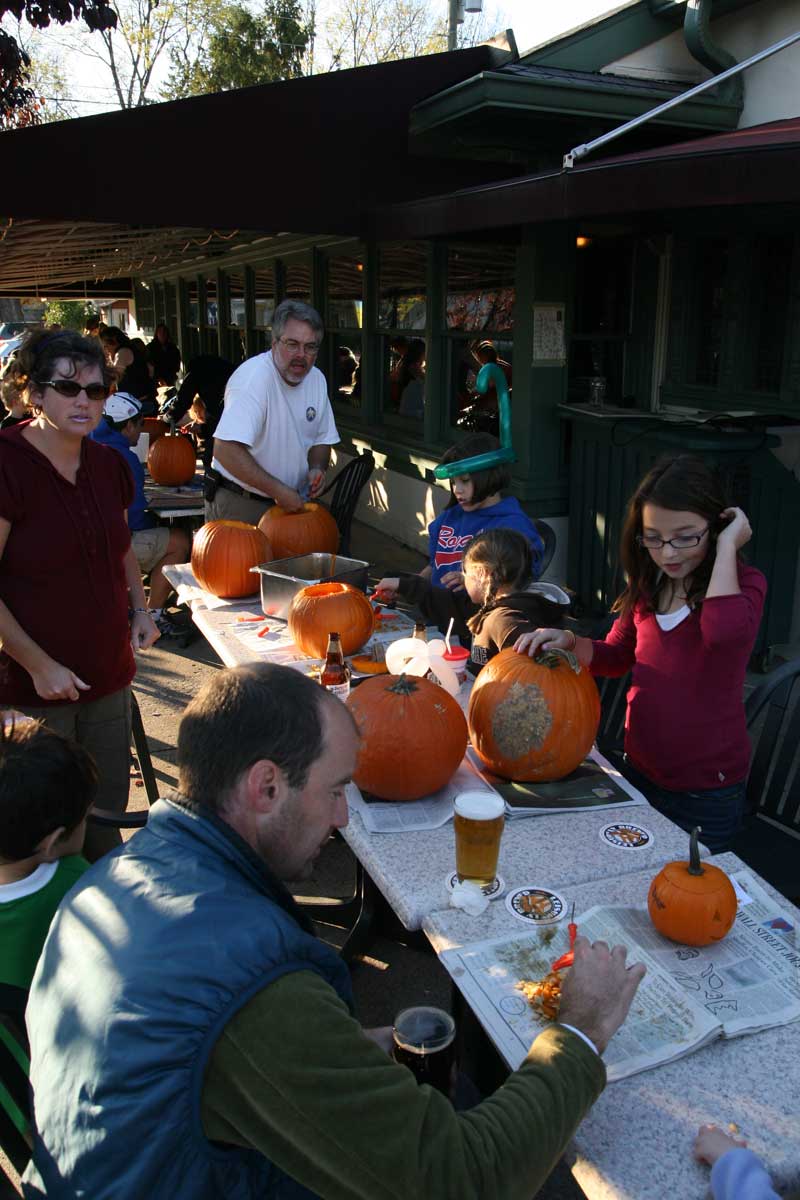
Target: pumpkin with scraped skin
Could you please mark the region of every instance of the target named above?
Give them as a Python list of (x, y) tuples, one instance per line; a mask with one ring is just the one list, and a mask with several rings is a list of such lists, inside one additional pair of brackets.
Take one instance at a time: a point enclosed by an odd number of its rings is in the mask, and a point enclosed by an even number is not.
[(591, 675), (570, 653), (554, 649), (535, 658), (507, 649), (494, 657), (480, 671), (473, 687), (469, 705), (469, 726), (472, 745), (483, 762), (497, 775), (514, 781), (541, 782), (563, 779), (580, 764), (592, 746), (599, 725), (600, 703), (597, 688)]

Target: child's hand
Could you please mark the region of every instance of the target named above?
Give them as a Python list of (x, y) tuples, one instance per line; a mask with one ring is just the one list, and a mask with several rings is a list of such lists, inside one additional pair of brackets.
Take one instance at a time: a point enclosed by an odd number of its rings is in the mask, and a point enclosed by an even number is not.
[(377, 599), (384, 600), (388, 602), (394, 599), (399, 589), (399, 577), (384, 577), (375, 586), (373, 596)]
[(464, 590), (464, 577), (461, 571), (456, 570), (443, 574), (440, 581), (443, 586), (453, 590)]
[(526, 654), (534, 658), (540, 649), (560, 648), (566, 650), (575, 650), (575, 638), (571, 631), (552, 628), (542, 628), (530, 633), (521, 634), (517, 639), (513, 648), (517, 653)]
[(721, 514), (721, 518), (728, 520), (728, 524), (722, 529), (717, 538), (717, 545), (726, 542), (732, 543), (734, 550), (740, 550), (752, 537), (752, 530), (748, 519), (744, 512), (738, 507), (725, 508)]
[(700, 1127), (694, 1143), (693, 1152), (695, 1159), (712, 1167), (720, 1157), (731, 1149), (746, 1146), (746, 1141), (734, 1138), (713, 1124), (707, 1124)]

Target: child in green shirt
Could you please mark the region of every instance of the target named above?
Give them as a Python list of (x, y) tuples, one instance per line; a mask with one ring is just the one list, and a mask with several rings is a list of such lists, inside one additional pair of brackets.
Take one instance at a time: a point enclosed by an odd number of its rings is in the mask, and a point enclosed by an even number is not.
[(62, 898), (89, 865), (80, 855), (85, 833), (87, 813), (96, 793), (97, 773), (92, 757), (80, 746), (39, 723), (25, 719), (8, 720), (0, 730), (0, 982), (28, 990), (52, 917)]

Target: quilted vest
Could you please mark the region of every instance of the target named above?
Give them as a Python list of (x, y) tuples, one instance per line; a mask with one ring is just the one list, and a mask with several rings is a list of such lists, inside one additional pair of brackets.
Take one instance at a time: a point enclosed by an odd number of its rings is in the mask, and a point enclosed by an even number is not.
[(193, 811), (172, 800), (159, 800), (151, 810), (147, 827), (84, 874), (56, 914), (33, 982), (28, 1012), (36, 1131), (32, 1161), (25, 1174), (24, 1196), (107, 1200), (293, 1200), (312, 1195), (257, 1152), (211, 1143), (204, 1135), (201, 1118), (202, 1080), (217, 1038), (234, 1015), (259, 991), (290, 971), (313, 970), (326, 979), (348, 1005), (352, 1006), (349, 974), (339, 956), (311, 933), (309, 924), (288, 893), (231, 827), (210, 813)]

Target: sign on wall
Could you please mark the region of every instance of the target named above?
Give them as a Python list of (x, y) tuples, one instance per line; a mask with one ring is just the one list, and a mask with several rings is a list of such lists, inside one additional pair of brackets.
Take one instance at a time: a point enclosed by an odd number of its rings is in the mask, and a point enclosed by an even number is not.
[(565, 303), (539, 303), (533, 305), (533, 364), (537, 366), (545, 366), (564, 367), (566, 360), (565, 321)]

